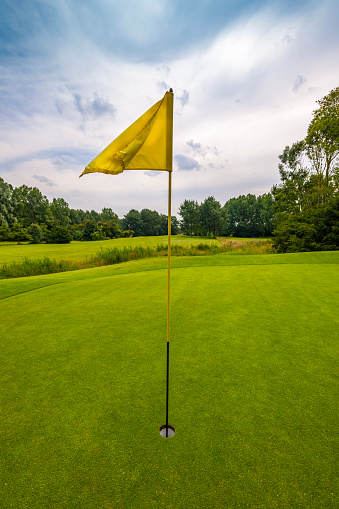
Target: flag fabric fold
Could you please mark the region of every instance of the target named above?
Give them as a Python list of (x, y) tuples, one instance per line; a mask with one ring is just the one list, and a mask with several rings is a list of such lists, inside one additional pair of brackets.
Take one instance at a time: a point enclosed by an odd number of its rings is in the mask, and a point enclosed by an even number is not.
[(83, 172), (80, 176), (90, 173), (103, 173), (115, 175), (121, 173), (125, 170), (139, 170), (172, 171), (172, 149), (173, 127), (173, 92), (166, 92), (165, 96), (148, 110), (132, 124), (112, 142), (97, 156), (88, 164)]

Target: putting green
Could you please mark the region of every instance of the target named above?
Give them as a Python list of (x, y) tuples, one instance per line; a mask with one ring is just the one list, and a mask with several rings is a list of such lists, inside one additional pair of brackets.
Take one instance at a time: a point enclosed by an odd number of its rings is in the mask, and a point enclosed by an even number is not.
[(333, 508), (338, 506), (335, 445), (336, 430), (337, 380), (336, 358), (338, 337), (339, 253), (308, 253), (295, 255), (231, 256), (224, 255), (173, 259), (171, 276), (170, 423), (177, 429), (173, 438), (160, 437), (159, 428), (165, 421), (166, 333), (166, 272), (164, 259), (141, 260), (116, 266), (0, 282), (1, 340), (1, 446), (2, 498), (4, 507), (65, 508), (294, 508)]

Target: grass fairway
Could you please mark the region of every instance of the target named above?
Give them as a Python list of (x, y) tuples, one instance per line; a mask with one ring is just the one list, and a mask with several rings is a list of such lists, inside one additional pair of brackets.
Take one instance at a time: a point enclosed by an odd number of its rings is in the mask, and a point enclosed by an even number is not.
[(166, 332), (166, 258), (147, 259), (114, 266), (36, 277), (0, 281), (1, 344), (0, 353), (1, 420), (0, 425), (0, 505), (5, 508), (108, 509), (289, 508), (338, 508), (337, 443), (337, 362), (339, 319), (339, 252), (282, 255), (185, 257), (172, 259), (171, 296), (170, 422), (176, 429), (175, 437), (163, 439), (158, 430), (165, 420)]

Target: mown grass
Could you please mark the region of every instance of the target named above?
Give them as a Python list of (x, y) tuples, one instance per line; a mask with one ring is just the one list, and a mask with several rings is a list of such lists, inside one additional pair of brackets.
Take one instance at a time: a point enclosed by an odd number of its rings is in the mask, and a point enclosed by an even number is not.
[(171, 270), (170, 422), (176, 429), (175, 437), (166, 440), (157, 432), (165, 418), (166, 327), (166, 260), (162, 258), (145, 259), (80, 271), (1, 281), (0, 286), (1, 335), (0, 352), (0, 390), (2, 411), (0, 417), (0, 469), (2, 473), (1, 499), (3, 507), (104, 509), (109, 508), (230, 508), (299, 508), (330, 509), (338, 507), (336, 439), (337, 425), (338, 281), (339, 252), (286, 255), (255, 255), (250, 257), (218, 254), (214, 256), (176, 257)]
[[(167, 236), (156, 236), (152, 237), (143, 237), (121, 238), (109, 240), (91, 241), (73, 241), (68, 244), (33, 244), (23, 243), (19, 245), (12, 242), (0, 242), (0, 265), (7, 263), (17, 262), (25, 258), (36, 259), (41, 259), (45, 257), (58, 260), (80, 261), (85, 259), (89, 256), (94, 255), (101, 250), (117, 248), (120, 250), (126, 248), (138, 246), (147, 247), (155, 247), (162, 244), (167, 244)], [(171, 244), (195, 245), (202, 242), (210, 244), (219, 244), (217, 240), (205, 238), (177, 235), (171, 237)]]
[[(152, 237), (148, 245), (143, 238), (139, 245), (129, 246), (115, 243), (115, 247), (105, 249), (101, 248), (95, 255), (87, 255), (86, 258), (78, 260), (60, 260), (52, 259), (46, 256), (41, 259), (36, 259), (26, 258), (10, 263), (4, 263), (0, 269), (0, 279), (32, 276), (52, 273), (63, 272), (116, 264), (138, 259), (162, 256), (168, 256), (168, 251), (167, 244), (155, 244)], [(203, 241), (181, 239), (171, 245), (171, 255), (176, 256), (191, 256), (210, 255), (222, 253), (252, 254), (270, 253), (274, 251), (270, 242), (264, 240), (231, 241), (223, 242), (207, 240)]]

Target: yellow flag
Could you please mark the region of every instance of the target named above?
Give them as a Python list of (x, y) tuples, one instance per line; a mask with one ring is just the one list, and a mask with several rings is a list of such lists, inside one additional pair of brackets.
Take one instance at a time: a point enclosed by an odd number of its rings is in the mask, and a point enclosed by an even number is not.
[(116, 175), (126, 170), (141, 170), (172, 171), (173, 105), (173, 92), (171, 91), (166, 93), (162, 99), (155, 104), (112, 142), (97, 156), (86, 167), (80, 177), (85, 174), (97, 172)]

